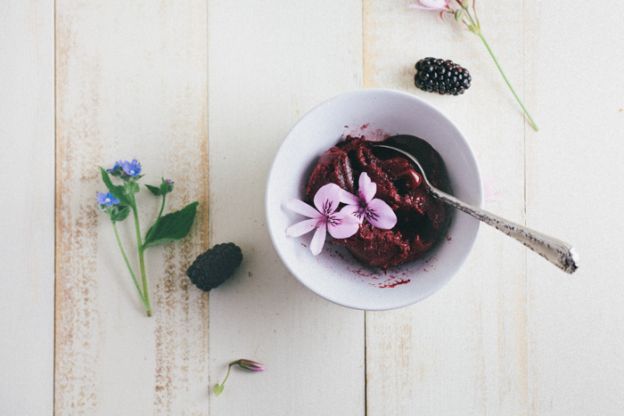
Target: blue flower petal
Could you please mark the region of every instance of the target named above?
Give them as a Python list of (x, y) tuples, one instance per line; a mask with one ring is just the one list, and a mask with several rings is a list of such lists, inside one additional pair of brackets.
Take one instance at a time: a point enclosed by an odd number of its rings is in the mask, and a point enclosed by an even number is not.
[(117, 205), (121, 202), (120, 201), (110, 193), (105, 193), (97, 192), (97, 201), (100, 206), (105, 207), (109, 207)]
[(121, 163), (121, 167), (126, 176), (132, 177), (136, 177), (140, 175), (142, 168), (141, 169), (141, 164), (135, 159), (131, 160), (133, 161), (124, 161)]
[(122, 168), (122, 161), (116, 161), (113, 166), (112, 168), (107, 169), (107, 172), (113, 174), (119, 172)]

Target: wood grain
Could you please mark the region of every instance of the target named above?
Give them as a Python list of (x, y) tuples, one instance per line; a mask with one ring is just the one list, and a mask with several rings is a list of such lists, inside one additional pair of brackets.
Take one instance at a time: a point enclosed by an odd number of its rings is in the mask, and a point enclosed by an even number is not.
[[(524, 414), (528, 404), (527, 334), (525, 252), (521, 246), (488, 227), (481, 227), (476, 245), (464, 267), (444, 289), (422, 303), (398, 311), (367, 314), (367, 415), (408, 414), (431, 415), (479, 414)], [(468, 32), (441, 21), (433, 14), (407, 8), (410, 1), (391, 2), (364, 0), (364, 62), (366, 86), (389, 87), (411, 92), (438, 106), (458, 125), (475, 151), (485, 186), (485, 208), (522, 223), (524, 214), (524, 123), (511, 97), (478, 39)], [(510, 77), (521, 90), (523, 83), (523, 18), (509, 2), (480, 3), (482, 23)], [(452, 59), (471, 70), (474, 85), (463, 96), (453, 97), (425, 93), (413, 87), (414, 63), (427, 56)]]
[(317, 103), (345, 90), (360, 87), (362, 78), (361, 53), (361, 2), (354, 0), (341, 1), (325, 0), (312, 2), (302, 0), (273, 2), (213, 0), (209, 3), (209, 87), (210, 106), (209, 115), (212, 242), (234, 241), (242, 247), (245, 257), (242, 268), (233, 278), (210, 294), (210, 341), (211, 385), (223, 377), (227, 361), (239, 358), (253, 358), (265, 363), (268, 371), (258, 374), (234, 372), (222, 396), (211, 401), (211, 415), (364, 415), (364, 321), (362, 312), (344, 309), (321, 299), (296, 282), (277, 258), (265, 229), (264, 194), (269, 167), (278, 146), (299, 117)]
[[(194, 257), (208, 244), (207, 109), (206, 2), (94, 1), (59, 0), (56, 4), (57, 184), (57, 275), (55, 415), (100, 415), (121, 414), (196, 415), (208, 413), (208, 297), (188, 284), (184, 271)], [(155, 311), (153, 319), (145, 317), (116, 247), (109, 222), (97, 209), (94, 198), (96, 190), (103, 190), (96, 168), (132, 156), (141, 160), (146, 176), (143, 182), (158, 182), (161, 175), (176, 180), (176, 188), (169, 202), (169, 207), (178, 208), (194, 199), (200, 200), (200, 213), (192, 235), (181, 243), (148, 252), (147, 259)], [(144, 231), (157, 212), (157, 200), (142, 191), (139, 201)], [(122, 225), (127, 248), (132, 240), (130, 221)]]
[[(578, 3), (572, 8), (560, 8), (550, 2), (525, 1), (526, 33), (526, 51), (525, 72), (532, 81), (527, 87), (530, 103), (542, 116), (542, 132), (527, 137), (527, 220), (530, 224), (575, 243), (581, 259), (579, 271), (570, 278), (563, 276), (536, 257), (528, 256), (528, 311), (531, 415), (621, 415), (624, 410), (624, 396), (621, 391), (624, 380), (624, 308), (622, 303), (624, 258), (621, 253), (623, 226), (624, 198), (621, 193), (621, 179), (624, 175), (622, 133), (624, 129), (624, 79), (621, 74), (624, 45), (624, 28), (621, 24), (624, 3), (612, 3), (609, 8), (596, 8), (594, 3)], [(561, 33), (566, 33), (565, 41), (561, 41)]]
[[(537, 134), (530, 131), (481, 44), (473, 35), (408, 6), (413, 0), (201, 1), (8, 0), (0, 3), (0, 177), (4, 190), (0, 292), (0, 414), (14, 415), (424, 415), (621, 415), (624, 408), (624, 334), (622, 259), (619, 250), (624, 199), (617, 192), (624, 168), (621, 162), (624, 115), (622, 64), (624, 4), (614, 3), (602, 10), (587, 2), (564, 8), (556, 2), (500, 0), (479, 2), (482, 25), (509, 76), (542, 128)], [(461, 129), (475, 150), (485, 185), (485, 208), (575, 243), (581, 256), (581, 269), (570, 278), (494, 230), (484, 227), (464, 268), (443, 290), (424, 302), (399, 311), (366, 313), (344, 309), (318, 298), (294, 281), (276, 257), (265, 230), (263, 196), (268, 167), (283, 137), (303, 113), (325, 98), (360, 86), (393, 88), (413, 93), (441, 108)], [(150, 184), (165, 176), (177, 181), (169, 206), (175, 209), (196, 198), (202, 204), (192, 236), (181, 243), (147, 252), (155, 317), (145, 317), (117, 250), (108, 220), (97, 210), (94, 195), (103, 188), (96, 169), (119, 158), (140, 158)], [(233, 240), (242, 246), (246, 259), (236, 276), (208, 296), (193, 287), (183, 273), (190, 262), (211, 244)], [(424, 56), (450, 58), (472, 70), (474, 86), (462, 97), (444, 97), (423, 93), (413, 86), (414, 63)], [(223, 377), (227, 361), (243, 357), (264, 361), (269, 371), (257, 375), (234, 372), (221, 398), (212, 397), (208, 388)], [(157, 212), (157, 202), (143, 191), (140, 198), (144, 231)], [(133, 238), (129, 222), (121, 227), (123, 240), (129, 247)]]
[(52, 413), (53, 398), (54, 258), (54, 54), (53, 32), (54, 11), (49, 1), (2, 1), (0, 5), (0, 148), (0, 180), (2, 184), (2, 238), (0, 245), (2, 268), (0, 275), (0, 367), (2, 371), (0, 382), (0, 414), (13, 415), (44, 415)]

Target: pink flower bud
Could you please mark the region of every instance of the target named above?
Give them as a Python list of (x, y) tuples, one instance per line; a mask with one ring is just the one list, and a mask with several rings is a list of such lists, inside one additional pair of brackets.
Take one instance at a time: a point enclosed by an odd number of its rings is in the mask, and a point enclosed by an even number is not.
[(265, 370), (265, 366), (262, 364), (258, 362), (252, 360), (244, 359), (239, 359), (239, 360), (231, 364), (239, 365), (238, 366), (249, 371), (257, 372), (261, 372)]
[(265, 370), (264, 365), (258, 362), (252, 360), (244, 359), (238, 359), (240, 360), (233, 361), (228, 364), (228, 369), (226, 375), (224, 379), (220, 384), (216, 384), (213, 388), (214, 394), (218, 396), (223, 392), (224, 386), (230, 375), (231, 369), (234, 366), (238, 366), (243, 369), (254, 372), (261, 372)]

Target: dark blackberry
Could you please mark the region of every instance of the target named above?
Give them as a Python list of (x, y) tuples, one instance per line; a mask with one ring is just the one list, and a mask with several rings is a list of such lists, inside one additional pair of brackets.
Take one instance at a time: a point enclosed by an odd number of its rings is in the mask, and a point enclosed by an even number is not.
[(422, 90), (429, 92), (436, 92), (440, 94), (448, 94), (457, 95), (462, 94), (471, 86), (471, 76), (468, 70), (456, 64), (450, 60), (434, 59), (436, 58), (428, 57), (417, 62), (415, 67), (417, 71), (414, 78), (416, 86)]
[(231, 276), (236, 269), (241, 263), (243, 258), (241, 250), (235, 243), (225, 243), (216, 245), (199, 256), (196, 259), (188, 269), (186, 273), (192, 282), (199, 288), (205, 291), (208, 291), (220, 285)]

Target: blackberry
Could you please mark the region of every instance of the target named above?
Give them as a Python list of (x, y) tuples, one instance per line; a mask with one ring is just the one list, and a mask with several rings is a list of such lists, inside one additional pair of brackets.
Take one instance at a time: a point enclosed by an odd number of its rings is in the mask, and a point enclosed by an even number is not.
[(220, 285), (231, 276), (236, 269), (241, 263), (243, 258), (241, 250), (235, 243), (225, 243), (223, 244), (218, 244), (197, 257), (196, 259), (188, 269), (186, 273), (194, 285), (203, 290), (208, 291)]
[(417, 71), (414, 78), (415, 84), (419, 89), (429, 92), (436, 92), (440, 94), (455, 95), (463, 94), (471, 85), (471, 76), (468, 70), (456, 64), (450, 60), (434, 59), (436, 58), (428, 57), (417, 62), (415, 66)]

